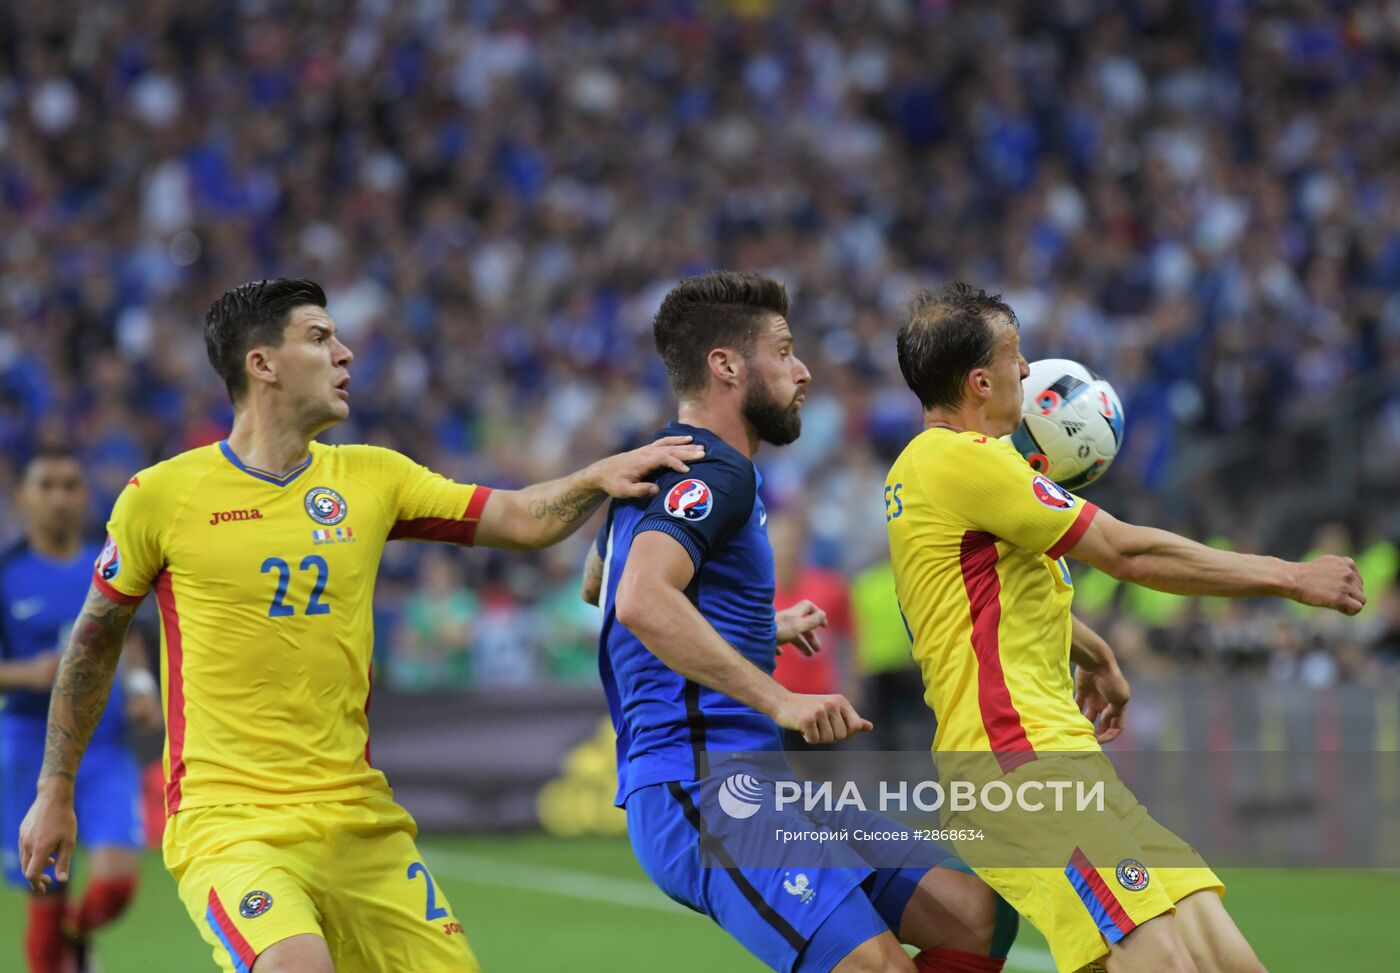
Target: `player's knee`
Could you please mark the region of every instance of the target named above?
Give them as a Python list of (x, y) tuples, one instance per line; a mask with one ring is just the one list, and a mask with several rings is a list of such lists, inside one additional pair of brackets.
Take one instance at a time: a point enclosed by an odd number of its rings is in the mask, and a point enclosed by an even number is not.
[(1019, 922), (1019, 915), (995, 890), (968, 873), (968, 880), (959, 886), (958, 905), (955, 913), (957, 922), (948, 924), (941, 931), (941, 942), (944, 947), (969, 953), (1005, 957), (1015, 937)]
[(1155, 973), (1201, 973), (1179, 932), (1169, 916), (1160, 916), (1138, 927), (1116, 946), (1109, 956), (1107, 966), (1109, 973), (1129, 973), (1133, 971), (1150, 969)]
[(892, 935), (882, 935), (867, 941), (848, 953), (831, 973), (916, 973), (915, 965)]
[[(963, 912), (967, 926), (966, 939), (963, 943), (949, 942), (950, 946), (970, 952), (988, 953), (997, 937), (998, 925), (1006, 921), (1002, 907), (1006, 905), (999, 895), (988, 886), (980, 883), (966, 892), (968, 908)], [(1010, 910), (1013, 918), (1015, 910)]]

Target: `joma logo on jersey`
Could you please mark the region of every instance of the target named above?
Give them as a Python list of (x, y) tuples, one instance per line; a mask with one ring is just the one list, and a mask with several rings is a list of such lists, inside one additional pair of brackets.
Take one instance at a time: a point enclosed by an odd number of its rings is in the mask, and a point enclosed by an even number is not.
[(258, 508), (244, 509), (214, 512), (211, 517), (210, 525), (216, 525), (220, 523), (254, 520), (262, 519), (263, 515)]

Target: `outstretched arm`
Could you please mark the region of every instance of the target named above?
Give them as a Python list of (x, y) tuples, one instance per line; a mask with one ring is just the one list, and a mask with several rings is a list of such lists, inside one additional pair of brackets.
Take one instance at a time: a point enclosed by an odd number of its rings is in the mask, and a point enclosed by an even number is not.
[(1366, 604), (1362, 580), (1351, 558), (1328, 556), (1304, 563), (1288, 562), (1277, 558), (1218, 550), (1164, 530), (1125, 523), (1100, 510), (1080, 539), (1067, 553), (1121, 580), (1176, 594), (1239, 597), (1274, 596), (1354, 615)]
[(22, 871), (34, 890), (43, 892), (49, 881), (42, 870), (54, 862), (59, 883), (66, 881), (76, 836), (76, 821), (73, 811), (74, 783), (81, 758), (107, 704), (126, 632), (137, 606), (115, 603), (93, 586), (72, 631), (69, 644), (61, 660), (51, 695), (45, 751), (39, 778), (36, 800), (23, 821), (20, 833), (20, 856)]
[(789, 691), (739, 653), (708, 623), (685, 593), (695, 570), (690, 556), (675, 537), (649, 529), (635, 536), (616, 595), (616, 618), (644, 643), (665, 665), (685, 677), (724, 694), (773, 718), (780, 726), (801, 732), (808, 743), (833, 742), (872, 728), (842, 695), (800, 695)]
[(657, 470), (688, 471), (687, 462), (701, 459), (704, 447), (690, 444), (690, 436), (665, 437), (643, 448), (605, 458), (572, 475), (519, 490), (493, 490), (481, 513), (474, 537), (475, 544), (514, 550), (533, 550), (553, 545), (576, 531), (608, 496), (627, 498), (651, 496), (659, 489), (647, 478)]

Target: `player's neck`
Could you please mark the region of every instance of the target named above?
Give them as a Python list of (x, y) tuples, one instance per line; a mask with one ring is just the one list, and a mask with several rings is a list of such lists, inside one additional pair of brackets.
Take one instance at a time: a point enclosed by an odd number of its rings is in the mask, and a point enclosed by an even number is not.
[(227, 439), (228, 446), (244, 465), (278, 475), (288, 473), (305, 460), (311, 441), (319, 430), (302, 428), (293, 422), (281, 421), (266, 414), (266, 410), (249, 405), (236, 411), (233, 428)]
[(65, 532), (47, 533), (32, 529), (27, 535), (27, 541), (31, 550), (48, 559), (60, 561), (70, 560), (79, 553), (81, 546), (81, 535), (76, 532)]
[(759, 444), (758, 434), (738, 411), (710, 407), (707, 403), (681, 402), (679, 409), (678, 421), (684, 424), (706, 429), (750, 459), (756, 454)]
[(985, 423), (977, 412), (967, 410), (929, 410), (924, 413), (924, 429), (936, 428), (947, 429), (956, 433), (975, 432), (986, 434)]

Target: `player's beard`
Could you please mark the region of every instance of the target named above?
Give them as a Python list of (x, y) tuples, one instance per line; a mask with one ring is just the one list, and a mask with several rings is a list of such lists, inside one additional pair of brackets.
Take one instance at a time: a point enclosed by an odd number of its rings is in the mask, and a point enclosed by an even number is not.
[(786, 446), (800, 437), (801, 419), (796, 394), (790, 403), (784, 404), (777, 399), (766, 385), (750, 380), (742, 404), (742, 415), (756, 430), (761, 441), (777, 446)]

